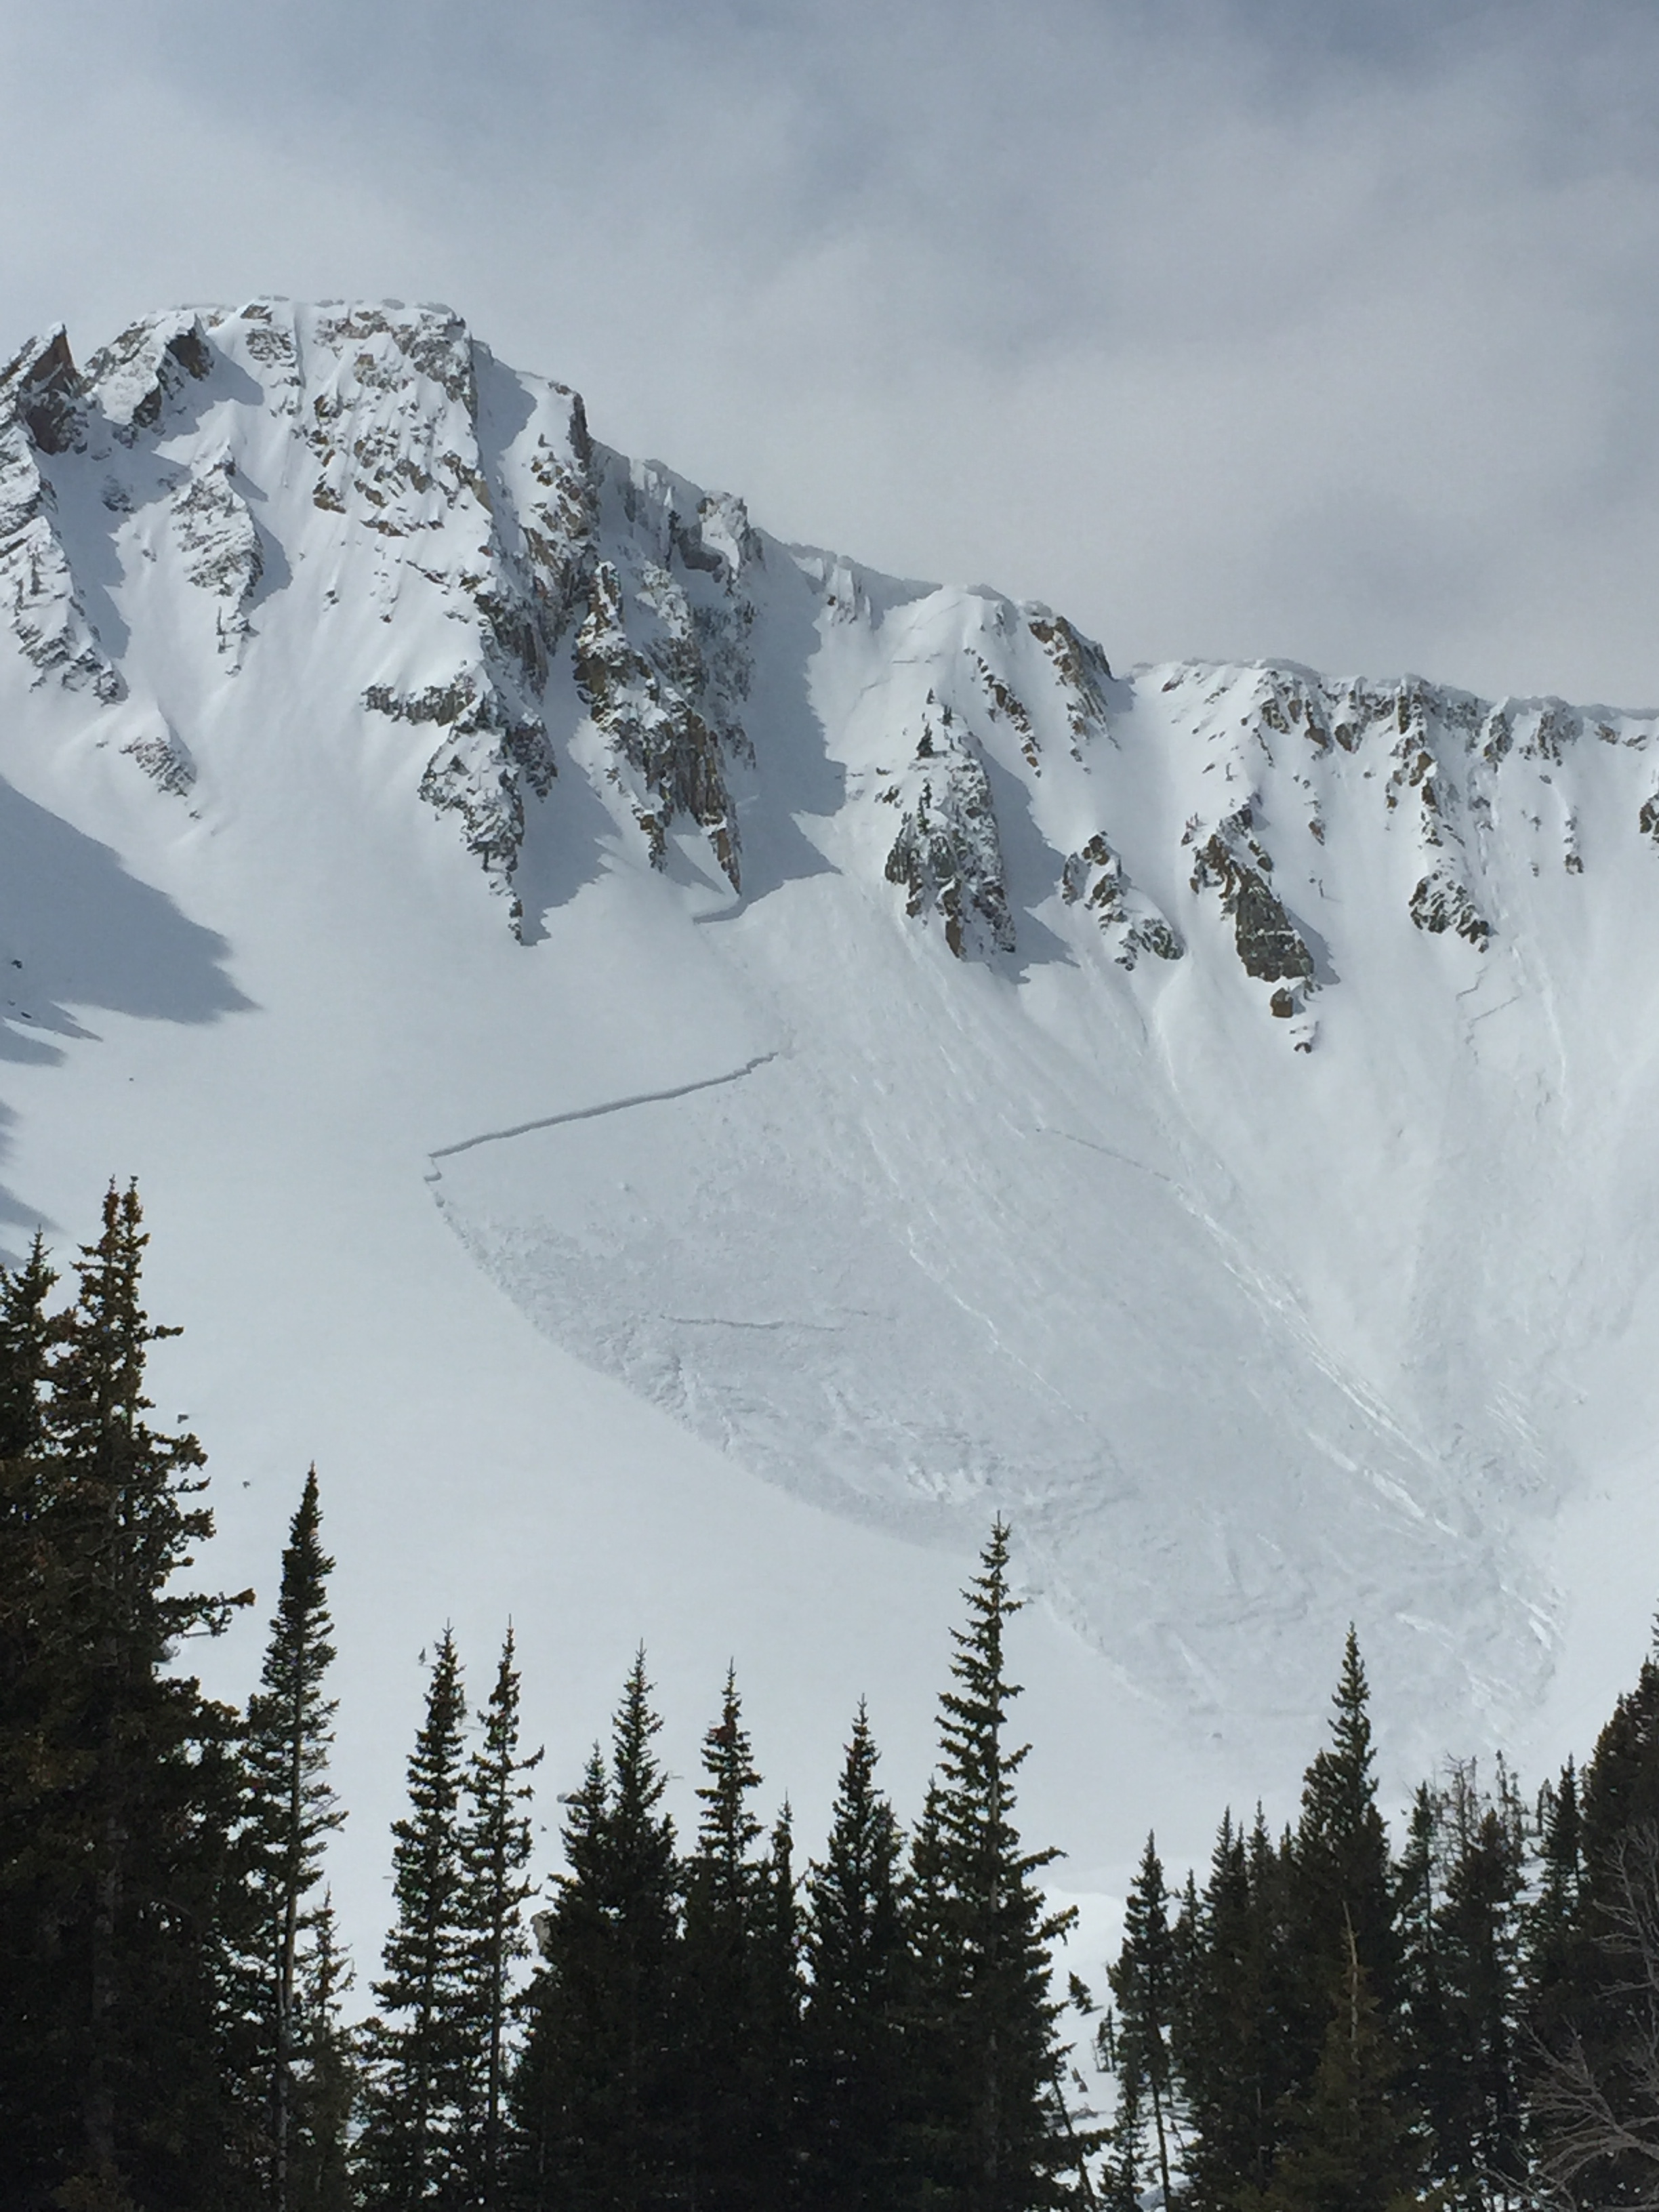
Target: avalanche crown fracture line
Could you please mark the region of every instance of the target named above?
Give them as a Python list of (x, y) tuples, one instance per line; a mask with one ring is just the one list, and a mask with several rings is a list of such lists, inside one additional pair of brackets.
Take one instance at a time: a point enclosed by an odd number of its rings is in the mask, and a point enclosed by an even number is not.
[[(486, 1132), (428, 1152), (428, 1158), (434, 1162), (469, 1152), (480, 1146), (502, 1142), (532, 1132), (622, 1112), (631, 1108), (670, 1101), (702, 1091), (736, 1082), (778, 1057), (775, 1051), (758, 1055), (728, 1073), (657, 1091), (650, 1091), (528, 1121), (501, 1130)], [(428, 1178), (428, 1182), (441, 1179), (436, 1172)]]

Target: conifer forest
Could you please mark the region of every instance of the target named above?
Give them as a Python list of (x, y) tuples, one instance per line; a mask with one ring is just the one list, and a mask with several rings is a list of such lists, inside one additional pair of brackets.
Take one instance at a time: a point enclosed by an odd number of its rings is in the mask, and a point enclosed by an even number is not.
[[(99, 1233), (63, 1282), (41, 1241), (0, 1280), (0, 2212), (1029, 2212), (1071, 2204), (1100, 2212), (1378, 2212), (1659, 2206), (1659, 1661), (1650, 1658), (1578, 1765), (1527, 1791), (1503, 1764), (1451, 1763), (1391, 1823), (1375, 1781), (1368, 1681), (1352, 1632), (1293, 1823), (1277, 1834), (1249, 1807), (1224, 1813), (1207, 1866), (1166, 1869), (1149, 1835), (1115, 1959), (1060, 1985), (1055, 1952), (1070, 1923), (1044, 1888), (1054, 1851), (1021, 1837), (1008, 1528), (994, 1526), (966, 1592), (939, 1692), (935, 1772), (908, 1828), (886, 1797), (869, 1717), (853, 1713), (829, 1833), (800, 1844), (764, 1790), (734, 1674), (707, 1728), (691, 1832), (670, 1816), (647, 1654), (637, 1656), (583, 1770), (556, 1776), (522, 1735), (513, 1634), (471, 1678), (448, 1631), (437, 1638), (390, 1854), (393, 1919), (377, 1961), (345, 1957), (328, 1899), (326, 1845), (346, 1816), (328, 1774), (336, 1694), (325, 1507), (315, 1469), (300, 1482), (258, 1676), (240, 1710), (206, 1697), (184, 1655), (255, 1598), (194, 1587), (211, 1522), (201, 1443), (149, 1425), (146, 1351), (169, 1334), (142, 1305), (145, 1230), (136, 1189), (110, 1188)], [(531, 1814), (538, 1796), (561, 1813), (558, 1863), (539, 1863)]]

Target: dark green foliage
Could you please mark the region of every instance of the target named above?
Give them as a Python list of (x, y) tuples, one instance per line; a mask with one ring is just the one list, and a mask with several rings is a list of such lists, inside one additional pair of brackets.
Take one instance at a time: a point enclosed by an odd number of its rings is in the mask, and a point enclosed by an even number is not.
[(803, 1912), (793, 1861), (793, 1817), (787, 1799), (773, 1827), (763, 1872), (754, 1940), (752, 2016), (760, 2052), (756, 2071), (758, 2139), (769, 2147), (764, 2160), (775, 2173), (778, 2205), (792, 2201), (799, 2180), (804, 2112), (803, 1976)]
[[(308, 2139), (316, 2122), (335, 2124), (310, 2091), (312, 2027), (304, 2008), (308, 1948), (317, 1939), (318, 1921), (307, 1901), (321, 1878), (323, 1844), (345, 1818), (325, 1778), (335, 1703), (324, 1698), (323, 1682), (335, 1656), (325, 1589), (333, 1563), (322, 1548), (318, 1481), (314, 1467), (309, 1469), (283, 1558), (280, 1593), (258, 1689), (249, 1701), (244, 1739), (248, 1805), (245, 1844), (249, 1855), (254, 1924), (252, 1944), (257, 2058), (264, 2133), (264, 2195), (282, 2212), (295, 2202), (290, 2179), (296, 2160), (310, 2166), (328, 2163), (329, 2148)], [(330, 1962), (324, 1980), (337, 1981), (338, 1968)]]
[(1194, 2203), (1203, 2212), (1235, 2203), (1245, 2191), (1263, 2191), (1272, 2180), (1287, 2106), (1298, 2087), (1297, 2045), (1285, 2030), (1297, 2001), (1297, 1958), (1290, 1939), (1290, 1842), (1275, 1847), (1259, 1808), (1249, 1837), (1224, 1816), (1203, 1893), (1189, 1893), (1176, 1924), (1176, 1950), (1184, 1984), (1171, 2010), (1174, 2069), (1192, 2125), (1184, 2166)]
[(1452, 2048), (1452, 2027), (1441, 1960), (1445, 1887), (1443, 1797), (1426, 1782), (1416, 1790), (1408, 1819), (1407, 1844), (1396, 1870), (1396, 1924), (1400, 1939), (1403, 2002), (1395, 2027), (1401, 2061), (1401, 2081), (1421, 2114), (1429, 2142), (1435, 2139), (1449, 2075), (1448, 2055)]
[(808, 1868), (805, 1945), (811, 1981), (804, 2021), (805, 2201), (813, 2212), (867, 2212), (900, 2201), (908, 2112), (904, 2018), (910, 1977), (899, 1893), (903, 1840), (892, 1808), (874, 1782), (878, 1755), (861, 1700), (847, 1750), (824, 1858)]
[(1523, 2180), (1520, 2086), (1522, 1897), (1525, 1862), (1525, 1827), (1513, 1787), (1500, 1760), (1492, 1792), (1480, 1789), (1474, 1763), (1453, 1765), (1445, 1790), (1419, 1792), (1400, 1891), (1410, 1916), (1407, 1999), (1401, 2026), (1409, 2096), (1423, 2118), (1426, 2163), (1449, 2200), (1484, 2208), (1495, 2192), (1518, 2191)]
[(327, 1894), (311, 1915), (310, 1942), (301, 1959), (296, 2014), (300, 2030), (295, 2120), (289, 2174), (289, 2202), (292, 2212), (352, 2212), (358, 2200), (351, 2170), (350, 2136), (359, 2085), (355, 2037), (343, 2020), (342, 2000), (353, 1978), (337, 1948), (331, 1901)]
[[(1170, 2095), (1182, 2123), (1178, 2167), (1170, 2183), (1202, 2212), (1376, 2212), (1428, 2191), (1435, 2203), (1488, 2212), (1555, 2191), (1565, 2203), (1651, 2203), (1646, 2174), (1659, 2160), (1659, 1830), (1638, 1817), (1650, 1790), (1659, 1677), (1648, 1673), (1602, 1736), (1595, 1790), (1606, 1858), (1590, 1857), (1575, 1771), (1540, 1798), (1541, 1852), (1534, 1871), (1528, 1822), (1501, 1759), (1489, 1788), (1467, 1762), (1415, 1795), (1401, 1859), (1392, 1869), (1373, 1783), (1364, 1678), (1351, 1633), (1338, 1691), (1331, 1743), (1309, 1766), (1297, 1826), (1275, 1846), (1260, 1814), (1248, 1838), (1224, 1819), (1204, 1889), (1189, 1883), (1169, 1936)], [(1152, 2087), (1121, 2020), (1109, 2041), (1122, 2094), (1106, 2190), (1121, 2212), (1152, 2177)], [(1151, 1922), (1142, 1894), (1162, 1887), (1144, 1863), (1113, 1982), (1121, 2008), (1132, 2010)]]
[(529, 1820), (524, 1808), (532, 1793), (524, 1777), (539, 1765), (542, 1753), (520, 1756), (520, 1680), (514, 1666), (514, 1640), (509, 1626), (483, 1718), (483, 1739), (470, 1764), (466, 1783), (467, 1815), (462, 1833), (463, 2021), (470, 2069), (463, 2118), (469, 2202), (491, 2212), (501, 2200), (510, 2149), (506, 2107), (508, 2036), (513, 2010), (512, 1969), (529, 1952), (522, 1925), (523, 1907), (535, 1887), (525, 1875), (532, 1849)]
[(1126, 1905), (1124, 1940), (1109, 1980), (1116, 2003), (1113, 2055), (1121, 2107), (1115, 2126), (1115, 2149), (1121, 2190), (1128, 2188), (1130, 2176), (1155, 2178), (1166, 2203), (1171, 2196), (1171, 2140), (1174, 2124), (1171, 2035), (1176, 1999), (1177, 1948), (1163, 1869), (1151, 1834)]
[(1254, 2202), (1261, 2212), (1383, 2212), (1408, 2204), (1416, 2172), (1407, 2127), (1392, 2094), (1397, 2063), (1381, 2026), (1355, 1940), (1338, 1983), (1312, 2081), (1285, 2118), (1285, 2138), (1269, 2189)]
[(1106, 2212), (1138, 2212), (1148, 2185), (1146, 2149), (1147, 2121), (1139, 2075), (1132, 2070), (1119, 2071), (1114, 2016), (1109, 2014), (1097, 2033), (1097, 2052), (1103, 2069), (1117, 2075), (1117, 2099), (1113, 2121), (1107, 2135), (1107, 2153), (1099, 2178), (1099, 2198)]
[(775, 2212), (788, 2188), (792, 2166), (787, 2121), (796, 2051), (793, 2023), (780, 2017), (783, 1990), (793, 1972), (794, 1904), (786, 1852), (757, 1853), (763, 1832), (750, 1802), (759, 1784), (733, 1674), (728, 1672), (720, 1718), (705, 1735), (697, 1846), (685, 1869), (684, 1929), (678, 1957), (679, 2076), (684, 2100), (683, 2173), (688, 2201), (726, 2212)]
[(653, 1747), (659, 1729), (641, 1651), (634, 1662), (614, 1723), (609, 1775), (597, 1746), (562, 1830), (566, 1864), (550, 1909), (537, 1923), (542, 1963), (527, 1994), (527, 2045), (512, 2081), (518, 2201), (538, 2212), (585, 2212), (601, 2207), (642, 2212), (674, 2203), (681, 2116), (676, 2016), (677, 1867), (672, 1823), (660, 1808), (665, 1784)]
[(1659, 1656), (1651, 1651), (1643, 1662), (1635, 1687), (1618, 1698), (1613, 1713), (1601, 1732), (1582, 1780), (1580, 1846), (1586, 1891), (1592, 1894), (1605, 1878), (1621, 1839), (1641, 1826), (1659, 1826)]
[(1478, 1788), (1474, 1762), (1455, 1767), (1444, 1811), (1449, 1845), (1440, 1922), (1439, 1975), (1449, 2022), (1449, 2096), (1437, 2093), (1434, 2170), (1443, 2184), (1473, 2206), (1487, 2203), (1493, 2192), (1519, 2194), (1524, 2183), (1518, 2068), (1521, 2027), (1521, 1906), (1525, 1874), (1526, 1832), (1516, 1793), (1500, 1759), (1490, 1796)]
[(916, 2129), (915, 2159), (923, 2202), (964, 2212), (1024, 2212), (1062, 2201), (1082, 2149), (1068, 2126), (1060, 2082), (1064, 2057), (1055, 2027), (1061, 2007), (1049, 1993), (1050, 1947), (1071, 1923), (1071, 1913), (1049, 1914), (1035, 1876), (1060, 1855), (1054, 1850), (1024, 1850), (1014, 1823), (1016, 1778), (1030, 1747), (1009, 1741), (1008, 1706), (1020, 1691), (1006, 1674), (1004, 1631), (1018, 1605), (1008, 1588), (1008, 1528), (998, 1522), (967, 1592), (968, 1626), (953, 1632), (952, 1686), (939, 1698), (940, 1759), (914, 1844), (909, 1921), (916, 1976), (915, 2084), (923, 2111)]
[(1582, 1828), (1577, 1771), (1570, 1757), (1555, 1784), (1545, 1783), (1539, 1793), (1535, 1822), (1539, 1842), (1539, 1863), (1534, 1893), (1525, 1914), (1528, 2021), (1533, 2038), (1548, 2048), (1561, 2027), (1583, 1965), (1583, 1923)]
[(657, 1727), (637, 1664), (617, 1719), (610, 1772), (596, 1747), (564, 1826), (566, 1868), (537, 1929), (543, 1960), (527, 1996), (528, 2042), (513, 2082), (517, 2201), (527, 2208), (697, 2208), (888, 2212), (955, 2206), (1012, 2212), (1064, 2200), (1097, 2142), (1074, 2132), (1064, 2103), (1048, 1951), (1071, 1917), (1048, 1915), (1036, 1875), (1056, 1854), (1024, 1851), (1013, 1820), (1013, 1779), (1026, 1752), (1008, 1741), (1002, 1630), (1015, 1605), (1006, 1588), (1006, 1531), (999, 1528), (985, 1555), (942, 1709), (942, 1759), (908, 1881), (897, 1822), (875, 1784), (876, 1749), (861, 1708), (849, 1744), (827, 1852), (798, 1894), (787, 1808), (767, 1840), (752, 1804), (759, 1783), (734, 1679), (728, 1675), (720, 1717), (705, 1737), (696, 1846), (677, 1869), (650, 1740)]
[(0, 1983), (7, 1995), (0, 2014), (0, 2131), (8, 2142), (19, 2195), (58, 2179), (78, 2127), (68, 2023), (60, 2018), (61, 1996), (56, 1962), (62, 1939), (57, 1916), (71, 1906), (68, 1895), (59, 1900), (49, 1853), (40, 1850), (42, 1818), (66, 1778), (75, 1747), (46, 1729), (56, 1698), (53, 1615), (59, 1581), (46, 1518), (54, 1489), (43, 1454), (43, 1395), (52, 1324), (45, 1306), (56, 1280), (38, 1235), (25, 1267), (0, 1278)]
[(1530, 2086), (1534, 2136), (1545, 2177), (1566, 2203), (1611, 2205), (1650, 2205), (1659, 2151), (1659, 1659), (1650, 1652), (1633, 1689), (1620, 1698), (1576, 1790), (1569, 1775), (1546, 1808), (1546, 1874), (1535, 1909), (1533, 2023), (1539, 2054)]
[(1319, 1752), (1307, 1771), (1291, 1852), (1293, 1869), (1291, 1936), (1298, 1954), (1300, 2020), (1290, 2023), (1303, 2037), (1307, 2073), (1317, 2061), (1332, 1996), (1348, 1978), (1348, 1949), (1352, 1942), (1381, 2016), (1391, 2019), (1398, 2000), (1399, 1962), (1394, 1885), (1386, 1826), (1377, 1804), (1366, 1680), (1354, 1630), (1350, 1627), (1333, 1706), (1330, 1745)]
[(465, 1706), (453, 1636), (447, 1628), (433, 1662), (424, 1717), (408, 1766), (410, 1812), (393, 1825), (393, 1889), (398, 1917), (385, 1945), (382, 1978), (373, 1985), (380, 2012), (366, 2028), (365, 2124), (359, 2153), (368, 2203), (386, 2212), (411, 2212), (429, 2205), (447, 2212), (465, 2203), (468, 2180), (463, 2130), (468, 2112), (469, 2054), (465, 2033), (465, 1968), (459, 1808)]
[[(596, 1743), (578, 1790), (568, 1796), (562, 1835), (566, 1871), (555, 1877), (554, 1902), (535, 1922), (541, 1962), (526, 1996), (526, 2042), (509, 2084), (518, 2199), (538, 2212), (568, 2206), (577, 2212), (621, 2202), (631, 2084), (618, 2077), (626, 2037), (611, 2017), (617, 1963), (611, 1938), (623, 1931), (624, 1906), (613, 1898), (607, 1848), (608, 1787), (605, 1760)], [(651, 1992), (659, 2019), (665, 2002), (665, 1977)], [(636, 2205), (658, 2202), (655, 2191), (646, 2187), (631, 2199)], [(672, 1914), (672, 1852), (665, 1894), (665, 1914)], [(665, 1919), (665, 1959), (672, 1919)]]
[(8, 1992), (0, 2075), (11, 2184), (21, 2203), (57, 2185), (92, 2203), (184, 2207), (225, 2202), (245, 2146), (220, 2063), (228, 1978), (222, 1932), (234, 1869), (229, 1841), (238, 1808), (231, 1715), (167, 1666), (181, 1637), (222, 1629), (233, 1601), (172, 1587), (213, 1522), (200, 1504), (202, 1450), (193, 1436), (158, 1434), (145, 1421), (148, 1347), (173, 1331), (151, 1325), (139, 1300), (144, 1236), (137, 1191), (110, 1188), (98, 1242), (82, 1250), (74, 1304), (48, 1322), (44, 1304), (52, 1279), (39, 1246), (3, 1298), (4, 1421), (16, 1453), (3, 1462), (3, 1578), (0, 1584), (4, 1803), (1, 1970)]
[(50, 1265), (41, 1234), (36, 1231), (27, 1261), (17, 1271), (0, 1275), (0, 1462), (27, 1461), (41, 1451), (46, 1439), (43, 1395), (56, 1328), (46, 1304), (59, 1278)]
[[(1224, 1819), (1203, 1894), (1189, 1894), (1174, 1928), (1170, 1960), (1170, 2095), (1182, 2105), (1189, 2131), (1182, 2166), (1195, 2212), (1230, 2212), (1270, 2200), (1315, 2203), (1322, 2190), (1336, 2190), (1337, 2104), (1361, 2094), (1386, 2109), (1391, 2144), (1407, 2140), (1411, 2109), (1396, 2096), (1398, 2066), (1389, 2042), (1402, 1994), (1401, 1887), (1408, 1929), (1422, 1929), (1428, 1959), (1432, 1918), (1412, 1868), (1396, 1878), (1376, 1793), (1367, 1688), (1355, 1634), (1350, 1629), (1334, 1699), (1330, 1742), (1307, 1768), (1297, 1827), (1275, 1845), (1259, 1808), (1249, 1838)], [(1148, 2083), (1137, 2089), (1137, 2117), (1152, 2103)], [(1393, 2148), (1377, 2170), (1394, 2173), (1401, 2163)]]

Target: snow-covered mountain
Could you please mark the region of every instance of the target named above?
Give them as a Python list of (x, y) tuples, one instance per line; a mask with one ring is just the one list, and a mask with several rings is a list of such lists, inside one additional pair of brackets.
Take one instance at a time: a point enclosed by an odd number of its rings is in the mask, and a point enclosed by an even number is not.
[(1307, 1745), (1352, 1615), (1403, 1763), (1536, 1721), (1565, 1640), (1638, 1649), (1648, 1601), (1636, 1541), (1652, 1456), (1659, 1154), (1650, 1138), (1659, 984), (1659, 717), (1259, 665), (1114, 670), (1065, 617), (991, 592), (902, 582), (766, 535), (741, 504), (595, 442), (576, 394), (501, 365), (447, 309), (265, 301), (146, 320), (78, 367), (62, 331), (26, 345), (0, 378), (0, 944), (11, 1222), (80, 1233), (106, 1173), (140, 1172), (155, 1231), (155, 1305), (191, 1328), (171, 1367), (232, 1491), (226, 1542), (269, 1547), (310, 1455), (331, 1480), (342, 1559), (412, 1644), (450, 1608), (533, 1605), (539, 1562), (598, 1642), (596, 1681), (696, 1583), (712, 1640), (780, 1680), (818, 1637), (826, 1701), (917, 1672), (908, 1592), (934, 1650), (947, 1593), (998, 1507), (1057, 1617), (1038, 1670), (1076, 1747), (1133, 1727), (1174, 1747)]

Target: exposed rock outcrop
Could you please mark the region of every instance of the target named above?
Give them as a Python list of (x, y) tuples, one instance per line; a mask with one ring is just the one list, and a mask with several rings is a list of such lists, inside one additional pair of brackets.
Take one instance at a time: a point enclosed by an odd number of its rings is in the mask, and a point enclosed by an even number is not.
[(1105, 731), (1108, 718), (1104, 688), (1112, 673), (1103, 652), (1066, 618), (1039, 605), (1033, 605), (1024, 609), (1029, 631), (1050, 659), (1064, 691), (1074, 756), (1080, 759), (1084, 741)]
[[(1178, 1009), (1216, 962), (1258, 1014), (1311, 1042), (1310, 1001), (1342, 988), (1344, 915), (1360, 907), (1401, 933), (1485, 950), (1520, 924), (1533, 876), (1567, 898), (1596, 872), (1613, 822), (1659, 845), (1659, 799), (1650, 763), (1656, 720), (1546, 700), (1486, 700), (1421, 680), (1329, 679), (1291, 665), (1187, 665), (1115, 678), (1103, 650), (1059, 613), (990, 592), (908, 585), (757, 531), (742, 502), (595, 444), (575, 392), (504, 368), (446, 307), (258, 301), (136, 323), (80, 372), (61, 330), (33, 342), (0, 371), (0, 623), (29, 681), (69, 693), (64, 732), (131, 759), (166, 790), (212, 808), (228, 674), (241, 696), (257, 690), (274, 750), (366, 709), (364, 773), (413, 792), (453, 823), (521, 933), (527, 887), (568, 882), (558, 773), (591, 780), (628, 854), (662, 869), (705, 847), (733, 888), (744, 881), (741, 816), (767, 866), (862, 870), (901, 890), (906, 918), (960, 958), (1080, 958), (1143, 1019)], [(1620, 792), (1607, 808), (1585, 781), (1589, 760)]]
[(1170, 962), (1182, 958), (1186, 949), (1181, 938), (1161, 913), (1129, 881), (1119, 858), (1103, 833), (1098, 833), (1065, 861), (1061, 875), (1061, 896), (1067, 903), (1079, 903), (1096, 916), (1119, 965), (1132, 971), (1143, 953)]
[(1450, 930), (1480, 950), (1485, 950), (1492, 935), (1492, 926), (1479, 911), (1468, 888), (1443, 862), (1421, 878), (1412, 893), (1409, 908), (1411, 917), (1417, 927), (1429, 933), (1442, 934)]
[(102, 416), (125, 444), (134, 444), (142, 433), (156, 430), (169, 404), (180, 398), (191, 382), (204, 383), (212, 373), (213, 357), (201, 317), (192, 313), (182, 312), (137, 323), (92, 357), (87, 365), (86, 385)]
[(249, 631), (249, 605), (264, 574), (264, 550), (253, 518), (236, 484), (236, 462), (228, 454), (189, 475), (171, 501), (171, 514), (190, 581), (216, 595), (222, 603), (216, 614), (218, 647), (221, 653), (237, 654)]
[(998, 827), (988, 778), (970, 731), (931, 696), (908, 768), (877, 796), (901, 811), (898, 830), (885, 860), (885, 878), (905, 890), (906, 912), (912, 919), (936, 915), (942, 920), (946, 944), (958, 959), (1015, 951), (1016, 935), (1007, 897)]
[[(608, 750), (612, 779), (624, 790), (655, 866), (665, 864), (667, 834), (677, 818), (688, 817), (705, 831), (720, 865), (735, 888), (740, 885), (740, 859), (735, 810), (727, 787), (723, 742), (741, 743), (741, 732), (712, 723), (702, 708), (713, 689), (691, 609), (670, 572), (649, 563), (637, 578), (630, 611), (617, 566), (602, 561), (597, 568), (584, 621), (574, 641), (574, 665), (579, 685)], [(647, 646), (635, 641), (644, 629)]]
[(1273, 862), (1254, 833), (1253, 806), (1248, 802), (1225, 817), (1200, 844), (1195, 841), (1190, 885), (1195, 893), (1213, 888), (1218, 894), (1222, 912), (1232, 919), (1237, 954), (1247, 975), (1263, 981), (1311, 984), (1316, 972), (1312, 954), (1269, 882)]
[(98, 702), (112, 702), (125, 696), (125, 681), (104, 650), (81, 596), (58, 526), (57, 495), (41, 465), (41, 455), (67, 452), (82, 440), (78, 385), (64, 335), (60, 329), (26, 346), (0, 373), (0, 611), (40, 683), (52, 677), (72, 690), (87, 690)]

